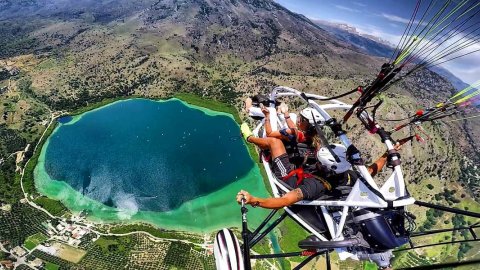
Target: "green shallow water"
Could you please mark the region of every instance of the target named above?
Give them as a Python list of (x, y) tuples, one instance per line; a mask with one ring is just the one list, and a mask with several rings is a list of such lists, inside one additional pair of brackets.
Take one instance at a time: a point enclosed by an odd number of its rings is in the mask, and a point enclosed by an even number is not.
[[(210, 232), (225, 227), (241, 227), (240, 208), (235, 200), (236, 193), (241, 189), (245, 189), (258, 196), (268, 196), (258, 167), (254, 165), (243, 175), (218, 189), (211, 192), (185, 201), (173, 209), (166, 211), (151, 211), (143, 209), (136, 209), (109, 206), (84, 194), (79, 190), (74, 188), (64, 179), (53, 179), (46, 169), (49, 157), (47, 153), (52, 139), (61, 134), (63, 126), (80, 124), (84, 116), (103, 109), (103, 107), (75, 117), (68, 123), (59, 125), (47, 140), (43, 147), (34, 173), (36, 186), (39, 192), (53, 199), (59, 200), (73, 212), (88, 211), (88, 220), (111, 223), (116, 222), (146, 222), (167, 229), (200, 232)], [(249, 210), (249, 221), (252, 226), (258, 225), (269, 212), (262, 209)], [(202, 111), (205, 115), (212, 116), (227, 115), (206, 109), (188, 105), (188, 107)]]

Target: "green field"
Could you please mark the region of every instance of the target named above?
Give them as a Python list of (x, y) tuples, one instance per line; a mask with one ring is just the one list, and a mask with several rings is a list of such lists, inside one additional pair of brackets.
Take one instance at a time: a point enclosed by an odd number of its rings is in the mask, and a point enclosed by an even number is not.
[(54, 200), (44, 196), (40, 196), (33, 201), (53, 215), (58, 216), (62, 216), (66, 211), (67, 213), (67, 208), (59, 201)]
[(61, 267), (57, 265), (50, 262), (46, 262), (45, 269), (48, 270), (57, 270)]
[(44, 234), (40, 233), (36, 233), (36, 234), (30, 236), (25, 240), (24, 245), (28, 250), (32, 250), (33, 249), (41, 243), (47, 240), (48, 239)]

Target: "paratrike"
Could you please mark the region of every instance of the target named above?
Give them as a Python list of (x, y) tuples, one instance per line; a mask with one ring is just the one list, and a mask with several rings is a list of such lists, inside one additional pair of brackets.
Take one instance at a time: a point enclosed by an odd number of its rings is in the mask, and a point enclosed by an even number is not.
[[(472, 217), (480, 218), (480, 213), (476, 213), (415, 200), (409, 193), (403, 175), (401, 157), (394, 148), (393, 133), (405, 128), (416, 133), (405, 140), (417, 139), (421, 141), (426, 134), (420, 125), (424, 123), (458, 115), (452, 122), (478, 117), (480, 90), (476, 89), (480, 82), (464, 89), (434, 106), (428, 106), (402, 119), (386, 119), (401, 123), (394, 128), (386, 129), (376, 119), (377, 110), (383, 103), (382, 94), (407, 77), (415, 74), (419, 79), (425, 70), (479, 51), (480, 29), (477, 16), (480, 12), (480, 2), (467, 0), (455, 1), (427, 1), (417, 0), (412, 15), (398, 44), (388, 60), (387, 58), (374, 79), (343, 94), (329, 97), (306, 93), (287, 87), (275, 87), (264, 100), (264, 105), (274, 110), (279, 97), (298, 98), (322, 117), (322, 122), (315, 127), (324, 147), (330, 145), (323, 132), (330, 129), (336, 138), (348, 149), (347, 154), (349, 161), (360, 177), (352, 187), (338, 187), (335, 196), (325, 196), (313, 201), (301, 201), (282, 210), (273, 210), (255, 230), (249, 230), (247, 222), (247, 208), (242, 204), (242, 240), (241, 245), (232, 231), (223, 228), (216, 236), (214, 250), (217, 269), (251, 269), (251, 259), (261, 259), (300, 256), (307, 257), (294, 269), (300, 269), (315, 257), (322, 255), (326, 256), (327, 269), (330, 269), (330, 253), (336, 251), (341, 259), (349, 258), (373, 261), (381, 268), (389, 268), (394, 252), (440, 245), (479, 241), (474, 230), (480, 228), (480, 221), (466, 227), (416, 232), (415, 216), (408, 212), (407, 207), (415, 205)], [(352, 143), (344, 129), (346, 122), (355, 115), (369, 132), (377, 135), (388, 151), (387, 167), (392, 171), (384, 181), (375, 181), (368, 172), (359, 150)], [(288, 216), (293, 219), (312, 236), (298, 242), (299, 251), (280, 254), (252, 254), (251, 249)], [(463, 240), (456, 239), (427, 245), (415, 245), (412, 238), (459, 230), (471, 235)], [(261, 158), (274, 197), (280, 197), (292, 188), (272, 174), (269, 162), (261, 152)], [(432, 265), (421, 269), (435, 269), (475, 263), (480, 264), (480, 260)], [(254, 135), (261, 137), (265, 136), (263, 129), (264, 119), (260, 116), (253, 118), (260, 122), (254, 129)], [(343, 97), (359, 92), (359, 98), (351, 105), (338, 100)], [(286, 126), (283, 118), (269, 119), (273, 129), (280, 129)], [(338, 122), (332, 115), (336, 115), (333, 111), (347, 111)]]
[[(389, 267), (394, 253), (399, 251), (427, 247), (413, 245), (412, 238), (449, 231), (468, 229), (472, 236), (471, 240), (460, 240), (435, 244), (452, 244), (479, 240), (474, 232), (474, 228), (480, 228), (480, 224), (474, 224), (466, 228), (456, 228), (416, 232), (415, 216), (407, 211), (407, 206), (415, 204), (421, 206), (479, 218), (480, 214), (419, 201), (415, 200), (409, 193), (403, 178), (401, 156), (394, 148), (395, 142), (390, 135), (395, 129), (388, 131), (378, 124), (365, 109), (356, 110), (357, 116), (369, 131), (378, 135), (388, 150), (388, 167), (392, 171), (382, 186), (378, 186), (367, 170), (359, 150), (354, 146), (339, 122), (331, 116), (331, 111), (350, 111), (352, 106), (338, 100), (314, 94), (304, 93), (290, 87), (276, 87), (263, 102), (274, 110), (278, 97), (296, 97), (302, 100), (321, 115), (323, 121), (315, 127), (322, 140), (322, 145), (329, 145), (323, 130), (328, 127), (348, 150), (348, 159), (360, 176), (353, 187), (347, 186), (338, 186), (335, 191), (314, 201), (301, 201), (284, 209), (283, 213), (279, 214), (277, 209), (272, 211), (255, 231), (249, 230), (247, 220), (247, 209), (245, 205), (241, 206), (243, 240), (241, 245), (234, 233), (228, 229), (223, 229), (217, 233), (214, 248), (217, 269), (251, 269), (251, 259), (265, 259), (304, 256), (305, 260), (293, 269), (300, 269), (317, 256), (326, 255), (326, 269), (330, 269), (330, 253), (336, 250), (341, 260), (349, 258), (375, 262), (380, 269)], [(288, 216), (294, 220), (311, 235), (298, 243), (299, 251), (279, 254), (265, 254), (257, 255), (251, 254), (251, 249)], [(273, 195), (278, 198), (292, 189), (283, 180), (276, 178), (272, 172), (268, 158), (260, 152), (260, 157), (266, 172)], [(260, 122), (252, 131), (256, 136), (265, 137), (264, 120), (259, 116), (252, 116)], [(270, 120), (272, 129), (276, 130), (286, 127), (285, 120), (273, 113), (269, 117), (275, 117), (275, 121)], [(409, 140), (416, 137), (411, 136), (402, 140)]]

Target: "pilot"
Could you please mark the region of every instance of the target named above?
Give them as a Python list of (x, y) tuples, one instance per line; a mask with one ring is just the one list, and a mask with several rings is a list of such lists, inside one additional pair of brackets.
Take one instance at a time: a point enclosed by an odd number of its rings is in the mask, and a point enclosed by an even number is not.
[[(316, 175), (304, 174), (302, 181), (298, 181), (298, 177), (294, 178), (291, 177), (287, 178), (288, 174), (282, 177), (293, 189), (280, 198), (261, 198), (253, 196), (243, 189), (237, 193), (236, 200), (240, 204), (243, 198), (246, 204), (249, 204), (255, 207), (259, 206), (263, 208), (273, 209), (277, 209), (291, 205), (302, 200), (314, 200), (320, 197), (337, 186), (343, 185), (348, 186), (353, 186), (358, 177), (356, 172), (352, 170), (351, 164), (347, 160), (346, 148), (342, 145), (336, 144), (330, 146), (341, 161), (337, 162), (329, 150), (325, 147), (320, 148), (317, 152), (317, 170)], [(384, 167), (387, 162), (387, 152), (368, 167), (369, 173), (374, 176)], [(397, 143), (394, 148), (398, 151), (401, 147), (401, 144)], [(258, 139), (271, 139), (269, 138), (255, 138)], [(271, 167), (276, 168), (275, 163)]]

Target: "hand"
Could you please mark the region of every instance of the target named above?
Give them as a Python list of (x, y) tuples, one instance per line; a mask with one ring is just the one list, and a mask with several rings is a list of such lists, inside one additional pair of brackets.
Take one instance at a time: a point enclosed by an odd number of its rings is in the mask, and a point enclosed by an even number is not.
[(394, 146), (394, 148), (396, 151), (400, 151), (402, 147), (402, 144), (401, 144), (397, 142)]
[(261, 105), (261, 110), (263, 114), (267, 117), (268, 117), (270, 113), (269, 109), (262, 104)]
[(288, 116), (288, 106), (284, 103), (282, 102), (279, 107), (280, 113), (285, 114), (283, 115)]
[(246, 191), (242, 190), (237, 194), (236, 199), (239, 204), (241, 204), (243, 198), (245, 200), (245, 204), (251, 204), (252, 202), (253, 196), (252, 196)]

